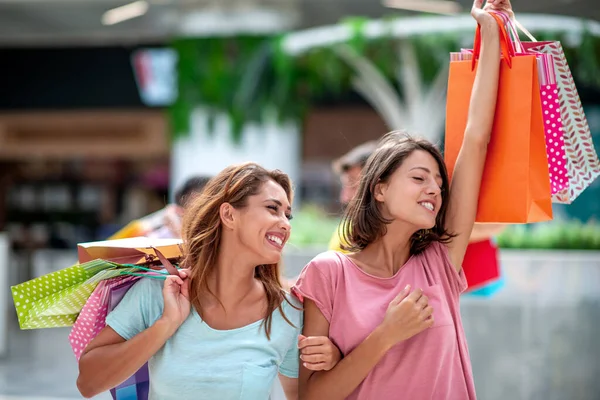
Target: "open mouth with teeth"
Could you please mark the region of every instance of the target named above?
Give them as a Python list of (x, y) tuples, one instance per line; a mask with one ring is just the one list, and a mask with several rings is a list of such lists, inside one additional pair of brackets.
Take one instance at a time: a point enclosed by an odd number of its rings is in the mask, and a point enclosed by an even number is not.
[(419, 204), (425, 208), (432, 212), (434, 212), (435, 207), (434, 206), (431, 202), (420, 202)]
[(283, 247), (284, 241), (281, 237), (275, 235), (269, 234), (267, 234), (266, 237), (267, 241), (271, 244), (280, 249)]

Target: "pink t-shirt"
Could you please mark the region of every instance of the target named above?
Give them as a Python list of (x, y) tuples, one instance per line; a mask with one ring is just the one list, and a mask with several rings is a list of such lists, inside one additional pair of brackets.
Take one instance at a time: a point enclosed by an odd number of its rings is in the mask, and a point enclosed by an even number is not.
[(459, 311), (459, 295), (467, 286), (464, 274), (456, 272), (449, 259), (447, 247), (434, 241), (423, 253), (411, 257), (395, 275), (389, 278), (380, 278), (367, 274), (344, 254), (331, 251), (318, 255), (303, 270), (295, 286), (292, 290), (301, 301), (306, 297), (314, 301), (330, 324), (329, 336), (344, 354), (349, 354), (383, 321), (388, 305), (408, 283), (413, 289), (422, 288), (434, 310), (434, 326), (393, 347), (380, 361), (352, 394), (347, 398), (366, 400), (402, 398), (425, 400), (459, 400), (476, 398), (469, 355)]

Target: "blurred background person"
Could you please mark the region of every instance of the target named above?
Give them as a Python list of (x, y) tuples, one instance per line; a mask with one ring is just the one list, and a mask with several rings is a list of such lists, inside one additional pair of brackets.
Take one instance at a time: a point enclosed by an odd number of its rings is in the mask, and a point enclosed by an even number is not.
[(210, 179), (210, 177), (204, 176), (195, 176), (187, 179), (181, 187), (175, 192), (174, 199), (174, 203), (168, 205), (162, 209), (140, 219), (133, 221), (113, 235), (108, 239), (118, 239), (130, 237), (143, 236), (154, 238), (181, 238), (181, 222), (183, 215), (185, 204), (201, 192)]

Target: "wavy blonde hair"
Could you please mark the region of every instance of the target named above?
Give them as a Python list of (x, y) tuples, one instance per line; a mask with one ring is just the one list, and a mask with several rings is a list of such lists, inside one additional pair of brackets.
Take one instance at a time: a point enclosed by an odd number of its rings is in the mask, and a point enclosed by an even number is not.
[[(208, 278), (216, 265), (222, 232), (222, 224), (219, 211), (222, 204), (227, 202), (237, 209), (245, 208), (249, 197), (259, 194), (264, 183), (274, 181), (283, 188), (290, 203), (293, 197), (292, 185), (288, 175), (278, 170), (268, 170), (255, 163), (246, 163), (227, 167), (216, 176), (210, 180), (201, 193), (195, 197), (187, 204), (182, 223), (182, 235), (184, 242), (184, 256), (183, 265), (190, 270), (190, 302), (202, 318), (203, 316), (201, 294), (207, 293), (218, 299), (208, 288)], [(292, 325), (283, 312), (282, 304), (287, 298), (280, 282), (280, 267), (278, 263), (257, 265), (255, 269), (255, 277), (264, 285), (268, 305), (263, 323), (266, 335), (270, 338), (272, 314), (278, 308), (285, 320)]]

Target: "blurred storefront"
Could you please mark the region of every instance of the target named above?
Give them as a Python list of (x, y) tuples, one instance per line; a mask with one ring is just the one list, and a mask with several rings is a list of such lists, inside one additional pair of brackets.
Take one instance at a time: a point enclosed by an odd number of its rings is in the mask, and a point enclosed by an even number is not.
[(8, 231), (13, 249), (27, 253), (39, 248), (74, 249), (77, 242), (102, 239), (130, 220), (161, 208), (168, 201), (169, 153), (167, 121), (161, 108), (149, 108), (141, 102), (131, 62), (132, 48), (87, 48), (1, 49), (0, 56), (4, 61), (0, 66), (0, 85), (3, 89), (0, 101), (0, 231)]

